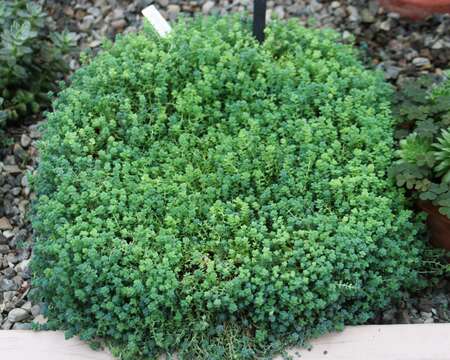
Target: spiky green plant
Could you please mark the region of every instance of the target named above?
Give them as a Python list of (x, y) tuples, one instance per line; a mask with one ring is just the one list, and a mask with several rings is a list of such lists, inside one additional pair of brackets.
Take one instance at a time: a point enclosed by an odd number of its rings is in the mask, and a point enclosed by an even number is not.
[(397, 184), (413, 191), (413, 196), (422, 200), (432, 201), (439, 208), (441, 213), (450, 218), (450, 133), (448, 129), (450, 125), (450, 81), (446, 80), (440, 84), (434, 84), (429, 76), (425, 78), (406, 83), (397, 96), (397, 102), (396, 111), (398, 122), (406, 126), (401, 127), (400, 137), (405, 137), (400, 141), (399, 148), (396, 152), (397, 158), (390, 172), (397, 178)]

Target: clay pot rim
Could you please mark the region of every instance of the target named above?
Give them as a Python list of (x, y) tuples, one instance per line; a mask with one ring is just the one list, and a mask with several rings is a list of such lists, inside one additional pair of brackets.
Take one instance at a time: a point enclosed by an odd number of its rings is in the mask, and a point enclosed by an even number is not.
[(417, 207), (418, 205), (419, 209), (427, 213), (432, 215), (441, 217), (443, 221), (450, 225), (450, 219), (446, 216), (440, 213), (439, 211), (439, 207), (435, 205), (430, 201), (418, 200), (417, 203)]

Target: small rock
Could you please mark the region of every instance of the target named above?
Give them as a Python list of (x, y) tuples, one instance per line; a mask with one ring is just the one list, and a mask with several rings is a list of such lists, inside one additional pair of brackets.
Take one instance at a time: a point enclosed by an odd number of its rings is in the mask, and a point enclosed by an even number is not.
[(37, 317), (40, 314), (41, 310), (39, 305), (35, 305), (31, 307), (31, 313), (33, 317)]
[(344, 31), (342, 34), (342, 39), (345, 41), (351, 41), (355, 38), (354, 37), (349, 31)]
[(158, 0), (158, 3), (161, 7), (166, 8), (169, 4), (169, 0)]
[(15, 323), (12, 328), (12, 330), (31, 330), (32, 328), (32, 324), (30, 323)]
[(20, 308), (16, 308), (16, 309), (11, 310), (8, 315), (8, 321), (13, 322), (11, 323), (19, 322), (25, 320), (29, 317), (29, 313), (25, 310)]
[(214, 8), (215, 4), (215, 2), (210, 0), (208, 1), (207, 1), (203, 4), (202, 9), (203, 14), (209, 14), (212, 9)]
[(21, 261), (19, 264), (16, 265), (15, 270), (15, 271), (19, 273), (20, 272), (24, 272), (22, 273), (28, 272), (30, 271), (29, 266), (29, 262), (30, 264), (31, 259)]
[(180, 6), (175, 4), (170, 4), (169, 6), (168, 4), (167, 10), (168, 16), (170, 20), (175, 20), (178, 15), (180, 11)]
[(6, 254), (10, 252), (10, 249), (8, 245), (0, 245), (0, 254)]
[(13, 323), (12, 323), (8, 320), (7, 320), (2, 324), (1, 329), (4, 330), (10, 330), (13, 325)]
[(21, 276), (17, 275), (12, 278), (14, 279), (12, 279), (17, 286), (17, 288), (20, 288), (24, 280)]
[(279, 19), (283, 19), (285, 16), (285, 11), (283, 6), (276, 6), (274, 9), (274, 11), (276, 15)]
[(440, 50), (440, 49), (444, 48), (445, 44), (443, 40), (441, 39), (437, 40), (432, 46), (432, 49), (436, 50)]
[(24, 187), (29, 187), (28, 177), (29, 176), (26, 175), (22, 176), (21, 181), (21, 186)]
[(70, 6), (65, 6), (63, 10), (64, 14), (69, 17), (73, 17), (74, 15), (74, 11), (72, 7)]
[(331, 8), (334, 9), (341, 7), (341, 5), (339, 1), (332, 1), (330, 5)]
[(288, 12), (289, 13), (296, 16), (300, 16), (300, 15), (304, 14), (304, 6), (303, 6), (299, 4), (294, 1), (292, 5), (288, 6), (287, 10)]
[(349, 21), (354, 22), (358, 22), (360, 19), (360, 17), (358, 9), (354, 6), (347, 6), (347, 10), (349, 14)]
[(375, 17), (373, 15), (369, 10), (369, 9), (364, 8), (361, 12), (361, 18), (362, 22), (367, 23), (372, 23), (375, 21)]
[(11, 302), (16, 295), (18, 293), (15, 291), (5, 291), (3, 294), (3, 298), (4, 302)]
[(15, 158), (13, 155), (8, 155), (4, 157), (3, 163), (6, 165), (16, 165)]
[[(91, 29), (95, 20), (95, 17), (92, 15), (88, 15), (83, 18), (83, 20), (78, 25), (80, 31), (87, 32)], [(33, 139), (34, 137), (32, 136), (37, 134), (33, 134), (33, 129), (30, 133), (30, 135)], [(37, 138), (41, 136), (37, 136), (36, 138)]]
[(398, 313), (398, 315), (397, 319), (399, 324), (410, 324), (411, 322), (410, 316), (409, 315), (407, 311), (403, 309), (403, 310)]
[(8, 230), (12, 229), (12, 227), (9, 221), (6, 217), (2, 217), (1, 219), (0, 217), (0, 230)]
[(389, 309), (383, 313), (383, 322), (386, 323), (393, 323), (396, 314), (396, 310), (394, 309)]
[(392, 20), (388, 19), (384, 21), (379, 24), (379, 28), (384, 31), (390, 31), (391, 29), (391, 21)]
[(14, 281), (9, 279), (3, 278), (4, 279), (0, 279), (0, 291), (16, 291), (19, 287)]
[(14, 144), (13, 147), (13, 152), (19, 162), (23, 162), (27, 160), (29, 156), (27, 152), (24, 150), (20, 144)]
[(450, 318), (450, 312), (448, 312), (444, 309), (439, 307), (437, 311), (439, 319), (444, 321), (448, 322)]
[(28, 312), (31, 312), (32, 306), (31, 302), (29, 301), (28, 301), (23, 305), (21, 307), (22, 309)]
[(101, 45), (101, 41), (99, 40), (94, 40), (90, 42), (89, 45), (90, 48), (95, 48)]
[(421, 314), (421, 316), (424, 320), (432, 318), (432, 312), (425, 312), (423, 311), (419, 314)]
[(385, 67), (385, 79), (387, 80), (399, 78), (398, 77), (402, 69), (399, 67), (390, 65)]
[(417, 57), (413, 59), (412, 63), (417, 67), (425, 67), (430, 66), (430, 60), (427, 58), (421, 57)]
[(22, 172), (18, 166), (16, 165), (4, 165), (3, 167), (6, 173), (9, 174), (18, 174)]
[(431, 314), (432, 310), (433, 304), (432, 300), (427, 298), (421, 298), (418, 304), (418, 308), (424, 313), (422, 314)]
[(22, 134), (21, 137), (20, 143), (22, 147), (27, 148), (31, 143), (32, 139), (26, 134)]
[(94, 6), (89, 8), (88, 7), (87, 12), (97, 18), (101, 16), (102, 14), (101, 15), (101, 10), (97, 7)]
[(111, 26), (117, 31), (123, 31), (123, 30), (126, 26), (127, 25), (127, 21), (124, 19), (119, 19), (111, 22)]
[(320, 11), (323, 7), (323, 6), (319, 1), (315, 0), (310, 0), (309, 4), (309, 8), (312, 13), (316, 13)]
[(15, 275), (16, 277), (16, 272), (13, 268), (9, 267), (3, 270), (3, 275), (8, 279), (12, 279)]
[(118, 7), (116, 8), (115, 8), (112, 14), (112, 20), (117, 20), (124, 19), (124, 10), (122, 8)]
[(6, 239), (10, 240), (9, 239), (13, 238), (15, 234), (14, 231), (10, 230), (7, 230), (3, 231), (3, 235)]

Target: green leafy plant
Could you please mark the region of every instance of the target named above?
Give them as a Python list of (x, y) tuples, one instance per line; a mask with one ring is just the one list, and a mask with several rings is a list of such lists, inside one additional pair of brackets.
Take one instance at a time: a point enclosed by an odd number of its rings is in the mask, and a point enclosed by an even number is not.
[(393, 120), (389, 108), (390, 89), (381, 75), (364, 69), (351, 46), (340, 44), (339, 35), (330, 30), (319, 31), (302, 28), (295, 22), (270, 22), (264, 43), (260, 46), (252, 37), (250, 24), (240, 17), (204, 18), (178, 23), (167, 37), (161, 39), (150, 30), (120, 38), (73, 75), (72, 85), (61, 92), (49, 116), (40, 147), (41, 159), (34, 185), (38, 195), (33, 223), (36, 234), (33, 259), (34, 283), (37, 298), (48, 304), (49, 328), (64, 328), (69, 336), (77, 335), (86, 340), (104, 339), (122, 359), (148, 359), (164, 353), (195, 359), (250, 359), (274, 353), (291, 344), (304, 344), (308, 339), (349, 324), (362, 324), (404, 292), (423, 286), (419, 273), (425, 243), (416, 238), (421, 226), (413, 221), (411, 211), (405, 209), (402, 193), (386, 173), (393, 156)]
[(49, 30), (47, 16), (40, 5), (34, 2), (19, 0), (3, 0), (0, 4), (0, 131), (7, 121), (13, 121), (27, 115), (39, 112), (43, 106), (48, 105), (48, 92), (56, 90), (55, 80), (59, 79), (68, 69), (64, 57), (72, 48), (74, 44), (74, 35), (66, 32), (58, 33)]
[(413, 191), (413, 196), (425, 201), (432, 201), (434, 205), (438, 206), (440, 212), (450, 218), (450, 134), (448, 130), (450, 123), (450, 81), (445, 81), (437, 86), (429, 76), (416, 81), (412, 80), (406, 83), (397, 97), (397, 111), (398, 121), (401, 125), (400, 137), (404, 137), (400, 141), (397, 158), (390, 172), (396, 177), (397, 184)]

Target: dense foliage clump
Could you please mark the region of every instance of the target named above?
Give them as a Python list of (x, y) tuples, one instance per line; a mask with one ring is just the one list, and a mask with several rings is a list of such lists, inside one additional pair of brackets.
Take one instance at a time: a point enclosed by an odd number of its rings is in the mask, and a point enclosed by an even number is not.
[(68, 68), (63, 57), (69, 52), (74, 44), (73, 35), (66, 32), (62, 33), (51, 31), (47, 17), (41, 6), (36, 2), (21, 0), (2, 0), (0, 4), (0, 131), (7, 121), (13, 121), (25, 115), (36, 113), (48, 103), (48, 92), (56, 89), (55, 82)]
[(401, 138), (396, 155), (397, 159), (390, 171), (395, 175), (398, 185), (413, 191), (413, 197), (426, 201), (432, 201), (434, 205), (438, 206), (440, 212), (450, 218), (450, 82), (446, 80), (436, 85), (431, 77), (424, 77), (417, 80), (408, 81), (398, 94), (397, 99), (396, 113), (400, 124), (399, 134)]
[(75, 74), (72, 85), (61, 93), (49, 117), (46, 133), (40, 147), (42, 158), (36, 182), (38, 197), (34, 224), (37, 234), (33, 268), (38, 295), (48, 304), (49, 326), (62, 328), (85, 339), (103, 338), (126, 359), (151, 358), (159, 353), (176, 351), (185, 358), (206, 359), (243, 359), (273, 352), (288, 344), (302, 344), (304, 340), (348, 324), (364, 323), (402, 292), (419, 285), (422, 243), (414, 239), (418, 228), (411, 220), (411, 212), (404, 208), (402, 194), (385, 174), (392, 158), (393, 124), (388, 105), (389, 89), (378, 75), (363, 69), (351, 47), (342, 45), (334, 31), (311, 31), (294, 23), (271, 22), (264, 45), (257, 45), (245, 21), (236, 18), (200, 19), (177, 25), (167, 38), (160, 39), (150, 31), (123, 37)]

